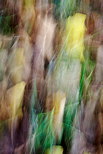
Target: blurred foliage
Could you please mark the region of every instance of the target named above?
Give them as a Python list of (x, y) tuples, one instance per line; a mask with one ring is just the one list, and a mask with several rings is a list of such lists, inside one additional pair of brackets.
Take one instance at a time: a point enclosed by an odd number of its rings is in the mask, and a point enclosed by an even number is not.
[(0, 15), (0, 33), (5, 35), (9, 35), (15, 32), (15, 27), (12, 26), (12, 22), (13, 14), (12, 16), (10, 15)]
[(74, 14), (72, 13), (75, 13), (79, 6), (80, 2), (80, 0), (53, 0), (54, 2), (55, 8), (54, 9), (54, 13), (56, 18), (59, 19), (67, 18), (69, 16)]

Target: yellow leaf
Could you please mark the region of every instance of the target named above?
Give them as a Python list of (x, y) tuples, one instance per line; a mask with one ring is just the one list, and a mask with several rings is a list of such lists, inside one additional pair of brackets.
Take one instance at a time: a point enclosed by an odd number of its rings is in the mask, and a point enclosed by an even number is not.
[(18, 83), (18, 82), (22, 81), (23, 69), (25, 62), (24, 49), (22, 48), (19, 48), (15, 49), (15, 51), (13, 53), (11, 60), (10, 68), (11, 74), (11, 78), (14, 83)]
[(35, 2), (35, 0), (24, 0), (24, 5), (25, 7), (29, 7), (29, 8), (33, 6), (34, 6)]
[(25, 84), (26, 86), (25, 82), (21, 82), (17, 84), (8, 90), (6, 94), (6, 103), (8, 107), (10, 113), (9, 114), (11, 118), (14, 118), (16, 116), (21, 116), (22, 114), (22, 102), (25, 88)]
[(55, 135), (57, 139), (57, 140), (61, 138), (62, 134), (62, 131), (63, 127), (62, 129), (63, 121), (64, 109), (65, 107), (66, 97), (64, 93), (60, 91), (58, 91), (58, 92), (54, 94), (53, 98), (53, 102), (54, 114), (53, 122)]
[(68, 18), (66, 22), (65, 38), (64, 42), (65, 40), (65, 46), (66, 50), (69, 54), (70, 56), (74, 58), (79, 58), (82, 62), (84, 59), (83, 53), (84, 49), (84, 36), (86, 29), (85, 23), (86, 17), (86, 15), (85, 14), (77, 13), (76, 14)]
[(63, 148), (60, 146), (53, 146), (52, 148), (47, 150), (45, 154), (63, 154)]
[(62, 100), (66, 99), (65, 94), (63, 92), (59, 91), (53, 95), (53, 101), (54, 113), (57, 114), (59, 113), (61, 104), (62, 102)]

